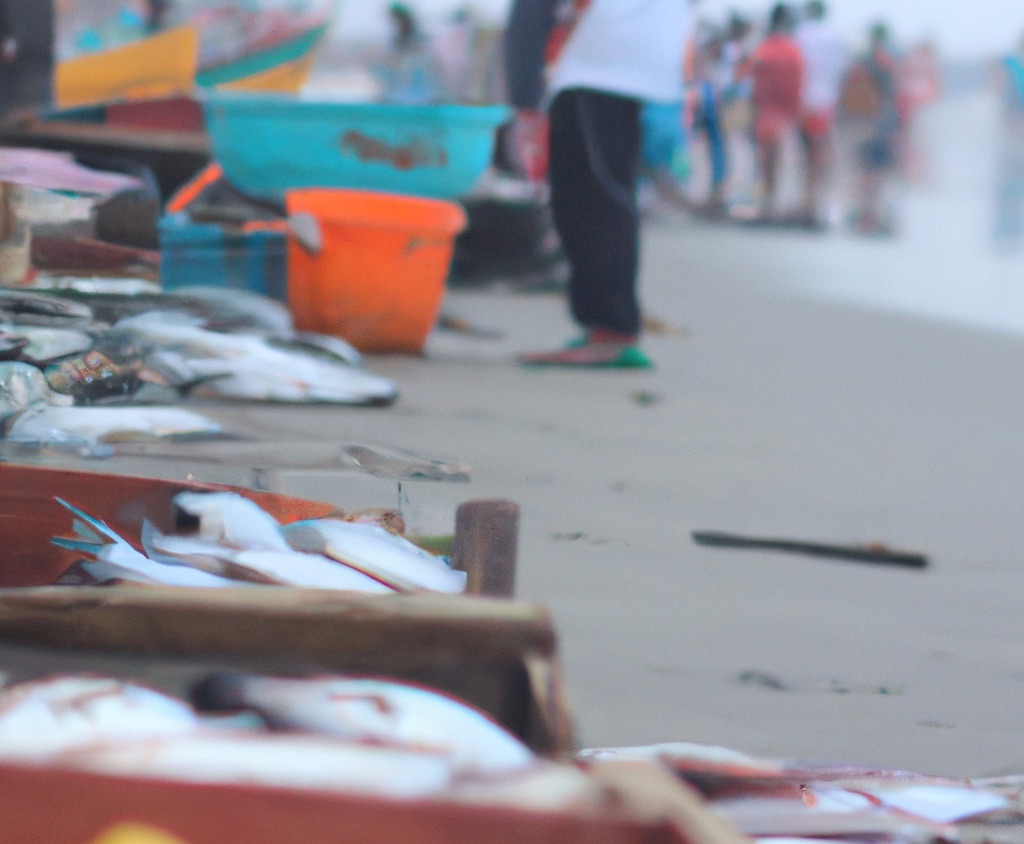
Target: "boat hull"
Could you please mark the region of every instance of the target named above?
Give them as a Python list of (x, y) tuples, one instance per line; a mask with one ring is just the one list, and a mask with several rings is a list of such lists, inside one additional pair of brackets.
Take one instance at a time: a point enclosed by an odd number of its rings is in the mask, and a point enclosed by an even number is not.
[(202, 88), (222, 88), (232, 90), (296, 92), (304, 85), (311, 71), (316, 48), (326, 35), (329, 25), (325, 22), (295, 36), (262, 49), (253, 51), (237, 59), (217, 66), (200, 68), (196, 75), (196, 84)]
[(194, 88), (199, 56), (199, 35), (191, 26), (182, 26), (119, 47), (79, 56), (60, 62), (55, 71), (55, 104), (59, 110), (103, 103), (171, 97), (191, 92)]

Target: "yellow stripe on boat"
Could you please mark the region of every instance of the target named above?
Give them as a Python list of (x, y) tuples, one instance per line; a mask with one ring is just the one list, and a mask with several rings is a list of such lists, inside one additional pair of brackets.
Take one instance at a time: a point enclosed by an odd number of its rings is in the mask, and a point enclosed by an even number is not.
[(55, 74), (55, 97), (57, 107), (63, 109), (100, 103), (158, 98), (190, 93), (194, 88), (199, 52), (199, 35), (193, 27), (182, 26), (119, 47), (75, 57), (58, 63)]
[(220, 90), (256, 91), (265, 92), (298, 93), (310, 78), (316, 54), (310, 53), (299, 59), (287, 62), (259, 73), (229, 82), (223, 83), (216, 86)]

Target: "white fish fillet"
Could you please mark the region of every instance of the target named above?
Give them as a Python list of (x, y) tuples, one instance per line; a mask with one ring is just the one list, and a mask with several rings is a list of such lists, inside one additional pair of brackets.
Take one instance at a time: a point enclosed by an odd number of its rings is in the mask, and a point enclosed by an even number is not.
[(600, 785), (577, 767), (538, 759), (532, 767), (502, 775), (462, 779), (445, 795), (447, 799), (469, 804), (512, 807), (533, 811), (595, 810), (607, 805), (607, 795)]
[(42, 372), (34, 366), (20, 361), (0, 362), (0, 410), (4, 415), (27, 408), (32, 405), (39, 405), (43, 404), (61, 407), (67, 407), (73, 405), (73, 397), (57, 393), (51, 389)]
[(73, 513), (77, 518), (74, 525), (80, 539), (68, 539), (57, 537), (51, 540), (56, 546), (76, 551), (89, 558), (82, 564), (86, 571), (100, 583), (112, 580), (124, 580), (145, 584), (199, 587), (222, 587), (239, 585), (233, 582), (209, 573), (185, 566), (167, 565), (152, 560), (139, 552), (102, 521), (95, 519), (62, 499), (56, 498), (57, 502)]
[(232, 567), (256, 573), (280, 585), (287, 585), (305, 588), (357, 591), (382, 594), (396, 592), (394, 588), (359, 571), (322, 556), (289, 550), (285, 552), (261, 551), (243, 551), (235, 553), (231, 558), (231, 566), (226, 570), (230, 573)]
[(296, 679), (261, 677), (240, 678), (242, 699), (275, 724), (366, 741), (379, 741), (429, 749), (449, 756), (460, 773), (492, 773), (515, 770), (531, 765), (535, 758), (532, 752), (514, 736), (483, 713), (463, 702), (426, 688), (387, 680), (347, 678)]
[(277, 521), (251, 500), (235, 493), (225, 492), (183, 492), (174, 497), (174, 506), (199, 519), (199, 537), (204, 540), (246, 550), (289, 551), (290, 547), (285, 540)]
[(82, 561), (82, 568), (99, 583), (117, 580), (144, 584), (204, 588), (222, 588), (240, 586), (244, 584), (187, 566), (170, 566), (152, 561), (130, 548), (126, 550), (118, 546), (106, 545), (93, 561)]
[(83, 332), (67, 329), (19, 325), (10, 323), (2, 323), (0, 327), (0, 332), (17, 337), (24, 337), (30, 341), (20, 354), (25, 359), (38, 362), (48, 361), (85, 351), (93, 347), (94, 340)]
[(8, 429), (7, 438), (14, 441), (52, 443), (113, 441), (117, 439), (219, 434), (222, 430), (220, 425), (199, 414), (178, 407), (33, 407), (16, 416)]
[(252, 325), (254, 330), (263, 331), (275, 336), (287, 336), (294, 330), (292, 314), (286, 305), (274, 299), (242, 289), (198, 285), (176, 288), (172, 296), (190, 300), (199, 300), (207, 303), (208, 307), (213, 310), (216, 316), (243, 317)]
[(150, 313), (121, 320), (116, 329), (130, 331), (159, 348), (154, 353), (166, 368), (176, 372), (186, 381), (196, 382), (206, 380), (202, 391), (221, 396), (258, 400), (360, 404), (394, 401), (398, 394), (393, 383), (359, 368), (329, 359), (322, 354), (308, 354), (299, 349), (274, 346), (257, 335), (214, 332), (201, 328), (193, 321), (175, 314)]
[(70, 749), (100, 742), (110, 743), (158, 737), (179, 737), (195, 731), (201, 720), (187, 703), (152, 689), (107, 678), (82, 676), (67, 676), (19, 684), (0, 692), (0, 758), (45, 758)]
[(406, 749), (346, 743), (319, 736), (271, 734), (208, 734), (186, 735), (167, 741), (156, 741), (94, 748), (68, 757), (64, 760), (78, 767), (110, 774), (180, 780), (191, 782), (256, 784), (303, 789), (326, 789), (399, 798), (417, 798), (437, 794), (448, 786), (452, 777), (452, 764), (445, 757)]
[(580, 751), (579, 758), (583, 761), (647, 761), (671, 763), (676, 762), (697, 762), (715, 766), (731, 766), (749, 771), (753, 774), (777, 775), (785, 769), (781, 763), (754, 757), (747, 754), (722, 747), (679, 742), (669, 742), (640, 746), (594, 748)]
[(320, 555), (307, 554), (287, 548), (283, 551), (241, 550), (227, 547), (200, 538), (161, 534), (147, 523), (143, 530), (143, 544), (149, 557), (170, 566), (192, 566), (237, 581), (239, 586), (249, 582), (310, 588), (355, 591), (383, 594), (395, 592), (392, 588), (362, 573)]
[(283, 528), (286, 539), (293, 548), (306, 552), (322, 554), (372, 575), (405, 591), (420, 589), (449, 593), (460, 593), (465, 590), (466, 574), (452, 569), (442, 560), (376, 525), (347, 522), (335, 519), (320, 519), (301, 522)]

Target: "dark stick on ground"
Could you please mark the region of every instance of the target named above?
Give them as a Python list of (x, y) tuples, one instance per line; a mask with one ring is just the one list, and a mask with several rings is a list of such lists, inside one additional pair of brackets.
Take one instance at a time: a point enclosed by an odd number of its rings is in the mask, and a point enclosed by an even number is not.
[(922, 569), (928, 566), (927, 557), (921, 553), (894, 551), (882, 545), (838, 545), (785, 539), (746, 537), (728, 533), (708, 531), (694, 531), (691, 536), (696, 544), (711, 547), (773, 551), (839, 559), (885, 565)]

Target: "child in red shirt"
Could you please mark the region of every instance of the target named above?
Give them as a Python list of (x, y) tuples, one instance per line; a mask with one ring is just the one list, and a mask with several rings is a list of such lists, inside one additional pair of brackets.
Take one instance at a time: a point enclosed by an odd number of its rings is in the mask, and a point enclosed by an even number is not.
[(804, 62), (799, 46), (792, 36), (793, 24), (792, 14), (787, 6), (778, 3), (772, 10), (767, 38), (755, 49), (750, 61), (750, 73), (753, 84), (752, 102), (755, 114), (755, 137), (758, 153), (758, 160), (763, 184), (761, 213), (764, 217), (769, 213), (775, 196), (780, 161), (781, 143), (787, 131), (798, 124), (801, 115)]

